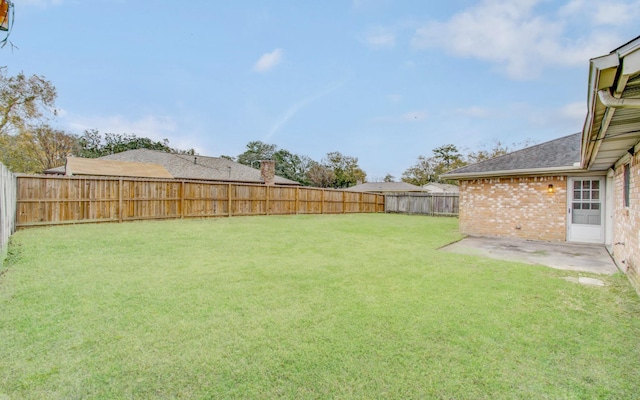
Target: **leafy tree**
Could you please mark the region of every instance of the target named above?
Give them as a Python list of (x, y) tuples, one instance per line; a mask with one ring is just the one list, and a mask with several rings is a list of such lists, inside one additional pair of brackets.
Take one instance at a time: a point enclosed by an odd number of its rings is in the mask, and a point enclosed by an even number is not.
[(34, 75), (28, 77), (21, 73), (15, 76), (8, 76), (5, 68), (0, 68), (0, 161), (13, 171), (29, 173), (39, 172), (43, 169), (40, 160), (40, 149), (34, 146), (34, 137), (31, 131), (32, 127), (43, 121), (50, 114), (55, 116), (55, 102), (57, 94), (54, 86), (42, 76)]
[(42, 170), (56, 167), (64, 164), (67, 157), (77, 151), (78, 147), (78, 140), (76, 136), (69, 134), (62, 130), (52, 128), (48, 125), (42, 125), (35, 128), (31, 136), (33, 147), (37, 149), (38, 159)]
[(26, 131), (13, 135), (4, 134), (0, 136), (0, 161), (13, 172), (22, 173), (37, 173), (41, 171), (41, 167), (38, 161), (38, 154), (36, 150), (32, 145), (32, 133)]
[(334, 173), (331, 169), (324, 165), (320, 163), (313, 161), (310, 167), (306, 173), (307, 180), (311, 186), (325, 188), (333, 187), (336, 181), (336, 177)]
[(308, 156), (300, 156), (283, 149), (282, 149), (275, 152), (272, 157), (276, 164), (276, 175), (299, 182), (304, 185), (310, 185), (306, 174), (310, 167), (311, 167), (312, 161)]
[(433, 158), (427, 158), (423, 156), (419, 156), (417, 162), (402, 173), (401, 181), (412, 184), (418, 186), (422, 186), (427, 184), (432, 181), (434, 177)]
[(434, 172), (438, 178), (440, 174), (444, 173), (453, 169), (466, 165), (463, 155), (458, 150), (456, 146), (452, 144), (448, 144), (439, 147), (432, 150), (435, 163), (434, 168)]
[(521, 142), (506, 145), (499, 141), (495, 141), (493, 145), (488, 149), (483, 147), (472, 151), (467, 149), (466, 155), (461, 154), (455, 145), (449, 144), (433, 149), (433, 155), (430, 157), (419, 156), (417, 163), (403, 172), (402, 181), (422, 186), (430, 182), (456, 183), (454, 181), (441, 179), (441, 175), (454, 169), (462, 167), (466, 165), (497, 157), (528, 146), (534, 142), (530, 139), (527, 139)]
[(304, 185), (320, 187), (347, 187), (355, 185), (357, 181), (365, 181), (366, 173), (359, 167), (357, 158), (343, 155), (339, 152), (329, 152), (321, 162), (316, 162), (307, 156), (295, 154), (285, 149), (280, 149), (274, 144), (269, 144), (259, 141), (251, 141), (246, 146), (246, 151), (237, 156), (235, 160), (239, 163), (256, 168), (260, 167), (258, 161), (263, 160), (274, 160), (276, 164), (276, 175), (284, 177), (299, 182)]
[(55, 102), (57, 95), (55, 87), (42, 76), (34, 75), (28, 77), (21, 73), (15, 76), (7, 76), (6, 68), (0, 68), (0, 135), (17, 134), (28, 129), (29, 125), (42, 118), (49, 112), (55, 115)]
[(77, 147), (77, 137), (58, 129), (55, 129), (48, 125), (43, 124), (35, 127), (30, 130), (21, 132), (17, 134), (0, 136), (0, 161), (4, 164), (11, 170), (15, 172), (30, 173), (41, 173), (43, 170), (59, 166), (64, 164), (67, 156), (73, 153)]
[(85, 131), (78, 141), (79, 145), (75, 155), (87, 158), (95, 158), (135, 149), (146, 149), (194, 155), (195, 151), (193, 149), (185, 150), (170, 148), (168, 138), (161, 141), (157, 141), (144, 137), (138, 137), (134, 134), (121, 134), (107, 133), (103, 135), (96, 129), (85, 130)]
[(366, 174), (358, 165), (358, 159), (355, 157), (342, 155), (339, 151), (335, 151), (333, 152), (327, 153), (324, 163), (326, 167), (333, 171), (335, 178), (334, 187), (340, 188), (344, 188), (356, 185), (358, 181), (364, 182), (366, 178)]
[(275, 160), (276, 175), (299, 182), (304, 185), (311, 185), (307, 173), (311, 167), (313, 160), (306, 156), (298, 155), (284, 149), (278, 149), (278, 145), (269, 144), (259, 141), (251, 141), (246, 146), (246, 151), (236, 157), (234, 161), (258, 169), (260, 165), (259, 161), (264, 160)]
[(272, 144), (268, 144), (261, 141), (251, 141), (246, 146), (247, 150), (243, 154), (238, 155), (237, 160), (238, 163), (246, 165), (251, 166), (258, 169), (260, 168), (258, 161), (263, 160), (269, 160), (273, 159), (273, 155), (277, 150), (277, 146)]
[(504, 144), (500, 140), (495, 140), (490, 148), (483, 147), (473, 150), (467, 149), (466, 159), (467, 163), (471, 164), (501, 156), (526, 147), (530, 146), (535, 142), (531, 139), (526, 139), (521, 142), (515, 142), (510, 145)]
[(393, 182), (395, 181), (395, 177), (393, 175), (389, 174), (388, 174), (383, 178), (383, 182)]

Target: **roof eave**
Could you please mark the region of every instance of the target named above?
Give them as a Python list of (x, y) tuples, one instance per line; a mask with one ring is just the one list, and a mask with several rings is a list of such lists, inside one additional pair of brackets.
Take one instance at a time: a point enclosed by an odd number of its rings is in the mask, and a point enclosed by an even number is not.
[(462, 180), (481, 178), (515, 176), (524, 176), (547, 175), (566, 175), (572, 173), (584, 172), (584, 170), (578, 166), (567, 166), (565, 167), (550, 167), (546, 168), (524, 169), (509, 170), (476, 172), (443, 174), (442, 177), (447, 179)]
[(597, 93), (600, 89), (612, 86), (615, 80), (616, 72), (620, 64), (619, 56), (615, 53), (595, 58), (590, 60), (588, 91), (588, 110), (583, 129), (581, 151), (581, 167), (586, 169), (593, 163), (599, 142), (600, 128), (595, 126), (596, 116), (604, 114), (606, 108), (600, 102)]
[[(607, 138), (610, 125), (616, 116), (616, 110), (620, 108), (637, 108), (637, 99), (628, 99), (629, 105), (625, 105), (623, 94), (630, 78), (637, 75), (640, 71), (640, 36), (607, 55), (590, 60), (588, 103), (588, 110), (583, 129), (582, 137), (581, 168), (590, 169), (599, 163), (603, 162), (603, 156), (599, 154), (603, 144), (607, 142), (607, 153), (612, 153), (611, 147), (615, 147), (618, 158), (623, 156), (630, 146), (640, 140), (640, 136), (630, 125), (626, 143), (618, 145), (615, 141), (614, 136), (621, 136), (620, 132)], [(617, 126), (618, 131), (621, 126)]]

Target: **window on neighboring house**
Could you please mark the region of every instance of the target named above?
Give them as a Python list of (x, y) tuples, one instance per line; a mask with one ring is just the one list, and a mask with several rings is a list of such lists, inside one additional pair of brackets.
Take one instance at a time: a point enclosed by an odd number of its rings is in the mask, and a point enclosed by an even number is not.
[(624, 206), (629, 208), (630, 204), (630, 164), (625, 164), (624, 167)]

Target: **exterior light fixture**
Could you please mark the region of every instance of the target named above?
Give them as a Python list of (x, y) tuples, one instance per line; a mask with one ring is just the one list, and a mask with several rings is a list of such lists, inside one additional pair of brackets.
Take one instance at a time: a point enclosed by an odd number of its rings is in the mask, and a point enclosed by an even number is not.
[(549, 194), (551, 194), (555, 193), (554, 187), (553, 184), (549, 184), (547, 190)]

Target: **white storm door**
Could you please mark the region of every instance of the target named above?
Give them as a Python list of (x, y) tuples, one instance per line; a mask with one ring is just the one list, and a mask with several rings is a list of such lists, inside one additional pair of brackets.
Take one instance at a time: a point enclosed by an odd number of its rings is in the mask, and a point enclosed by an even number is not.
[(605, 193), (604, 178), (592, 178), (569, 178), (568, 196), (568, 231), (567, 240), (573, 242), (598, 243), (604, 243), (604, 225), (605, 221), (604, 214), (604, 199)]

